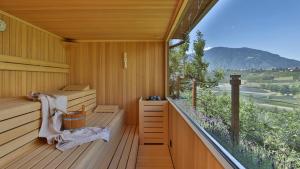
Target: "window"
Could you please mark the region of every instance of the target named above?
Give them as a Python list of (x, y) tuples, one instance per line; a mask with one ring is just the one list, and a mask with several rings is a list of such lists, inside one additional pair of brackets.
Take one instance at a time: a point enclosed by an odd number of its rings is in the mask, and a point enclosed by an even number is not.
[[(300, 13), (299, 8), (300, 2), (289, 0), (283, 4), (279, 1), (262, 1), (258, 0), (248, 1), (239, 1), (225, 0), (219, 2), (197, 26), (185, 38), (183, 42), (179, 40), (170, 42), (169, 59), (169, 86), (170, 96), (176, 105), (208, 133), (246, 168), (300, 168), (300, 50), (299, 46), (300, 42)], [(239, 87), (239, 126), (237, 134), (236, 127), (231, 127), (237, 123), (232, 121), (232, 88), (230, 75), (240, 75), (241, 83)]]

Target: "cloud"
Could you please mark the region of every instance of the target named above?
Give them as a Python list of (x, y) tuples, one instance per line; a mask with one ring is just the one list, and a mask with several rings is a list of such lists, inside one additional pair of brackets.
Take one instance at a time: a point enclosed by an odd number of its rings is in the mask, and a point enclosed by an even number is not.
[(205, 51), (209, 50), (213, 47), (205, 47), (204, 50)]

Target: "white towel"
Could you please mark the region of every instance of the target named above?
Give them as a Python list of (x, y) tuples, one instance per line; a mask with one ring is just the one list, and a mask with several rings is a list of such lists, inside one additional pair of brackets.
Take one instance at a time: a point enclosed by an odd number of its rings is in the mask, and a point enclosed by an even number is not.
[(68, 130), (62, 131), (64, 132), (57, 137), (56, 138), (57, 142), (56, 148), (62, 151), (75, 147), (82, 144), (100, 139), (102, 139), (105, 141), (109, 141), (110, 132), (109, 131), (107, 128), (101, 129), (102, 128), (92, 127), (86, 127), (88, 128), (79, 129), (72, 132)]
[(71, 131), (67, 130), (61, 131), (62, 123), (62, 116), (63, 112), (67, 112), (67, 96), (51, 96), (43, 94), (38, 94), (40, 100), (42, 104), (42, 124), (40, 129), (39, 136), (47, 139), (48, 144), (54, 144), (55, 140), (57, 143), (56, 148), (62, 151), (75, 147), (82, 144), (100, 139), (102, 139), (105, 141), (109, 141), (110, 133), (109, 129), (105, 128), (104, 129), (95, 127), (88, 127)]
[(42, 94), (41, 95), (40, 93), (39, 98), (41, 100), (42, 106), (42, 124), (39, 133), (39, 137), (43, 137), (47, 139), (48, 144), (53, 144), (55, 139), (58, 135), (62, 133), (61, 131), (62, 123), (62, 112), (58, 111), (54, 110), (57, 109), (64, 111), (63, 112), (67, 112), (67, 97), (65, 96), (50, 96)]

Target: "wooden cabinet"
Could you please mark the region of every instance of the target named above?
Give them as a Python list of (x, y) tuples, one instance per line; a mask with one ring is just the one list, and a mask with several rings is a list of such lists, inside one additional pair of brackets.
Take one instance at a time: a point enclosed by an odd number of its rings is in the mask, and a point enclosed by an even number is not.
[(167, 145), (168, 143), (168, 101), (148, 101), (144, 100), (141, 98), (139, 102), (139, 132), (140, 144), (163, 144)]

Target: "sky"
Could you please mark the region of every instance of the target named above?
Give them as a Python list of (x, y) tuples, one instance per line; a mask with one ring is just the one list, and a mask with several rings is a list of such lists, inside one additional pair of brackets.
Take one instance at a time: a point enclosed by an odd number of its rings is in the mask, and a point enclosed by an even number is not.
[[(283, 57), (300, 60), (300, 0), (219, 0), (217, 3), (190, 33), (190, 38), (192, 42), (195, 38), (196, 31), (199, 30), (204, 34), (204, 38), (206, 41), (206, 48), (217, 47), (234, 47), (232, 48), (246, 47), (258, 49), (281, 55)], [(189, 53), (193, 52), (191, 44), (190, 46)]]

